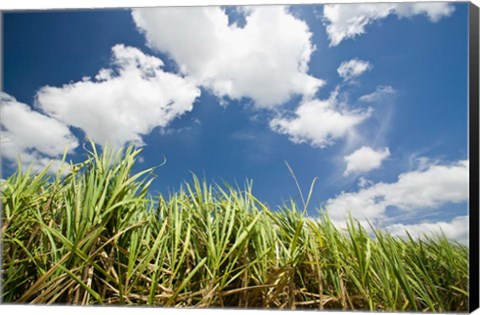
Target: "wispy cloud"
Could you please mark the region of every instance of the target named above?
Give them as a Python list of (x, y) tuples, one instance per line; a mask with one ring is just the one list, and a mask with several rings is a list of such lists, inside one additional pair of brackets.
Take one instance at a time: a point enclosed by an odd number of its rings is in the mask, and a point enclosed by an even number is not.
[(200, 91), (189, 78), (162, 71), (163, 62), (158, 58), (144, 54), (139, 49), (122, 45), (117, 45), (112, 48), (113, 59), (111, 67), (100, 70), (94, 79), (84, 78), (80, 81), (57, 87), (46, 86), (41, 88), (36, 95), (36, 106), (47, 114), (71, 126), (81, 128), (92, 140), (102, 145), (107, 143), (117, 146), (122, 146), (128, 142), (135, 143), (139, 145), (143, 144), (142, 136), (151, 132), (157, 126), (164, 127), (177, 117), (192, 110), (195, 99), (200, 95)]
[(169, 127), (160, 129), (160, 134), (163, 135), (172, 135), (179, 134), (192, 131), (193, 128), (201, 125), (201, 121), (199, 119), (195, 118), (191, 120), (191, 124), (187, 126), (183, 127), (175, 128)]
[(363, 102), (375, 102), (380, 100), (384, 97), (388, 95), (395, 94), (396, 92), (394, 88), (390, 86), (386, 86), (380, 85), (382, 86), (378, 86), (374, 92), (365, 95), (359, 96), (359, 100)]
[(418, 15), (426, 15), (431, 22), (436, 22), (443, 18), (451, 15), (455, 9), (451, 3), (443, 2), (434, 3), (430, 2), (419, 2), (417, 3), (375, 3), (353, 4), (330, 4), (324, 6), (323, 18), (328, 36), (330, 40), (330, 46), (336, 46), (346, 39), (353, 38), (365, 33), (366, 26), (376, 21), (383, 19), (392, 14), (396, 15), (400, 18), (409, 18)]
[(372, 65), (367, 61), (361, 60), (356, 58), (351, 60), (343, 62), (341, 64), (337, 70), (338, 73), (341, 78), (345, 81), (350, 81), (358, 77), (364, 73), (366, 71), (371, 69)]

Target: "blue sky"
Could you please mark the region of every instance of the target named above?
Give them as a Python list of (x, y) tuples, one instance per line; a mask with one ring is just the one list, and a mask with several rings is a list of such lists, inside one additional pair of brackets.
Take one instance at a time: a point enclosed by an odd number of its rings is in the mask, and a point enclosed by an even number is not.
[(54, 170), (68, 142), (70, 150), (68, 158), (76, 162), (83, 158), (82, 146), (89, 136), (101, 146), (107, 143), (118, 146), (134, 143), (143, 149), (137, 170), (159, 165), (166, 157), (166, 164), (157, 169), (152, 194), (176, 191), (183, 181), (192, 179), (190, 171), (211, 182), (243, 185), (246, 180), (253, 180), (253, 193), (275, 209), (292, 196), (299, 202), (297, 188), (285, 164), (289, 162), (305, 195), (314, 178), (318, 177), (308, 214), (316, 218), (319, 207), (326, 207), (333, 219), (341, 225), (348, 210), (364, 224), (367, 220), (400, 236), (406, 228), (414, 235), (441, 229), (451, 238), (466, 243), (468, 236), (467, 226), (468, 176), (467, 135), (468, 6), (464, 3), (420, 3), (354, 4), (191, 8), (125, 9), (7, 13), (3, 16), (3, 92), (1, 100), (2, 156), (3, 178), (11, 174), (17, 155), (38, 169), (53, 159)]

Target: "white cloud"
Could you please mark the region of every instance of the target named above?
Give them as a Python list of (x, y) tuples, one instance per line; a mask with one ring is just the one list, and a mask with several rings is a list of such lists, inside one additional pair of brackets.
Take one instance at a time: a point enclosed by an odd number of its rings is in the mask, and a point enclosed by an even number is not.
[(28, 105), (19, 102), (14, 98), (6, 93), (0, 92), (1, 136), (1, 156), (5, 158), (12, 163), (16, 164), (19, 155), (24, 166), (32, 165), (34, 171), (38, 171), (44, 168), (49, 162), (53, 163), (51, 170), (56, 171), (60, 165), (59, 159), (68, 147), (70, 152), (79, 145), (77, 140), (66, 125), (58, 120), (44, 115), (31, 109)]
[(201, 121), (198, 119), (196, 118), (191, 120), (191, 124), (187, 126), (184, 127), (174, 128), (169, 127), (160, 129), (160, 134), (163, 135), (167, 135), (180, 134), (186, 132), (190, 132), (193, 128), (201, 125)]
[(244, 97), (252, 99), (257, 107), (272, 107), (286, 102), (294, 95), (312, 96), (324, 82), (307, 74), (310, 57), (315, 48), (310, 41), (312, 35), (306, 23), (296, 18), (284, 6), (257, 6), (240, 9), (245, 14), (246, 24), (241, 28), (235, 24), (229, 25), (227, 14), (220, 7), (198, 7), (133, 9), (132, 16), (137, 26), (145, 35), (150, 46), (162, 52), (168, 53), (177, 63), (181, 72), (195, 78), (197, 83), (212, 91), (217, 97), (228, 97), (232, 99), (240, 99)]
[(371, 115), (372, 110), (350, 110), (346, 108), (346, 105), (339, 102), (338, 97), (338, 88), (325, 100), (318, 100), (318, 99), (303, 101), (296, 110), (293, 118), (279, 117), (272, 119), (269, 126), (275, 131), (279, 133), (288, 135), (293, 143), (309, 143), (313, 146), (323, 148), (333, 144), (335, 140), (345, 137), (355, 132), (355, 127)]
[(356, 78), (362, 74), (366, 71), (371, 69), (372, 68), (371, 64), (367, 61), (360, 60), (356, 58), (351, 60), (343, 62), (341, 64), (337, 70), (338, 73), (341, 78), (345, 81), (349, 81), (355, 78)]
[(363, 102), (375, 102), (382, 99), (385, 96), (391, 94), (389, 95), (396, 93), (395, 89), (393, 87), (389, 86), (378, 86), (374, 92), (359, 97), (359, 100)]
[(164, 127), (177, 117), (192, 110), (193, 102), (200, 95), (200, 91), (191, 80), (162, 70), (163, 62), (158, 58), (147, 55), (135, 48), (122, 45), (117, 45), (112, 48), (113, 55), (111, 68), (101, 69), (94, 79), (84, 78), (80, 81), (57, 87), (46, 86), (40, 89), (36, 96), (36, 106), (49, 115), (58, 119), (69, 125), (81, 128), (94, 142), (104, 145), (108, 143), (117, 146), (122, 146), (128, 142), (134, 143), (139, 145), (143, 144), (141, 136), (149, 133), (157, 126)]
[(449, 3), (443, 2), (433, 3), (419, 2), (417, 3), (374, 3), (352, 4), (330, 4), (324, 6), (323, 16), (328, 36), (330, 40), (330, 46), (337, 46), (342, 40), (355, 37), (365, 33), (366, 26), (378, 20), (383, 19), (392, 14), (396, 15), (400, 18), (410, 18), (416, 15), (426, 15), (431, 22), (438, 22), (441, 18), (450, 16), (455, 9), (453, 5)]
[(444, 221), (432, 222), (426, 222), (415, 224), (396, 224), (390, 225), (385, 228), (390, 234), (404, 238), (408, 237), (407, 232), (414, 238), (421, 238), (444, 234), (448, 239), (456, 241), (465, 245), (468, 245), (469, 239), (469, 216), (459, 216), (448, 222)]
[(431, 22), (437, 22), (444, 17), (448, 17), (455, 11), (455, 7), (451, 3), (441, 2), (418, 2), (416, 3), (410, 3), (410, 5), (405, 5), (406, 3), (402, 4), (398, 4), (395, 10), (397, 15), (401, 18), (410, 18), (416, 15), (426, 15)]
[(425, 169), (399, 174), (397, 182), (387, 183), (380, 182), (355, 192), (342, 193), (334, 198), (328, 200), (325, 207), (334, 221), (342, 222), (350, 210), (353, 217), (361, 220), (369, 220), (374, 223), (386, 218), (386, 207), (395, 207), (403, 211), (420, 211), (427, 208), (432, 209), (450, 202), (455, 203), (463, 202), (468, 199), (469, 169), (469, 164), (467, 160), (463, 160), (447, 165), (431, 165)]
[(365, 188), (374, 184), (372, 181), (365, 179), (367, 178), (361, 177), (358, 180), (358, 186), (361, 188)]
[(408, 163), (410, 168), (413, 168), (419, 170), (424, 170), (428, 168), (428, 167), (432, 165), (440, 164), (443, 162), (439, 159), (426, 157), (425, 156), (421, 156), (420, 153), (412, 153), (408, 158)]
[(379, 150), (375, 150), (370, 147), (364, 146), (349, 155), (344, 157), (345, 162), (346, 161), (347, 165), (346, 169), (343, 175), (347, 176), (351, 174), (365, 173), (380, 167), (383, 161), (390, 156), (390, 152), (388, 148), (386, 148)]

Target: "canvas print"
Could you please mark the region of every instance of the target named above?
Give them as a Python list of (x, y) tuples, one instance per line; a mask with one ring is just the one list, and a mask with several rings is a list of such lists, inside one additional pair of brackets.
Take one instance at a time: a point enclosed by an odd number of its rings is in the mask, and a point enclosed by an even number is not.
[(466, 2), (415, 2), (411, 3), (381, 3), (166, 7), (72, 10), (18, 11), (2, 12), (3, 87), (0, 96), (1, 123), (2, 303), (306, 310), (464, 312), (469, 308), (469, 8)]

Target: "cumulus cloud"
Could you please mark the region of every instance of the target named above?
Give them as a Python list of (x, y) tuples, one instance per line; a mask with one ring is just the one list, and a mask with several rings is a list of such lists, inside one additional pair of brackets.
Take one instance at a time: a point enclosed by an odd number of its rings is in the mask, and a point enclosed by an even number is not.
[(379, 222), (386, 217), (387, 207), (394, 207), (402, 211), (420, 211), (428, 208), (432, 209), (447, 203), (458, 203), (466, 201), (468, 197), (469, 177), (469, 165), (468, 160), (462, 160), (451, 164), (433, 165), (421, 170), (416, 170), (400, 174), (397, 181), (392, 183), (380, 182), (361, 189), (356, 192), (342, 193), (326, 202), (326, 208), (333, 220), (342, 222), (350, 210), (354, 218), (361, 220), (369, 220), (373, 223)]
[(270, 127), (275, 131), (279, 133), (288, 135), (293, 143), (308, 143), (315, 147), (323, 148), (333, 144), (335, 140), (345, 137), (354, 132), (356, 126), (358, 125), (371, 115), (372, 110), (349, 110), (346, 105), (338, 101), (338, 95), (339, 91), (338, 88), (325, 100), (318, 100), (318, 99), (303, 101), (295, 111), (294, 117), (278, 117), (271, 120)]
[(395, 224), (387, 226), (385, 229), (394, 236), (398, 236), (404, 238), (408, 237), (407, 232), (414, 238), (421, 238), (434, 236), (444, 234), (448, 239), (456, 241), (465, 245), (468, 245), (469, 241), (469, 216), (459, 216), (448, 222), (444, 221), (432, 222), (426, 222), (415, 224)]
[(388, 148), (378, 149), (380, 150), (375, 150), (368, 146), (364, 146), (349, 155), (344, 157), (345, 162), (346, 161), (347, 165), (346, 169), (343, 175), (347, 176), (351, 174), (365, 173), (380, 167), (383, 161), (390, 156), (390, 152)]
[(229, 24), (228, 15), (220, 7), (197, 7), (181, 8), (171, 7), (140, 9), (134, 9), (131, 14), (139, 30), (144, 33), (150, 46), (162, 52), (168, 53), (178, 65), (181, 72), (195, 78), (196, 82), (214, 93), (217, 97), (234, 99), (251, 98), (257, 107), (270, 108), (288, 101), (294, 95), (312, 96), (324, 82), (308, 74), (308, 63), (315, 48), (310, 41), (312, 35), (306, 23), (296, 18), (283, 6), (257, 6), (240, 9), (245, 15), (245, 25)]
[(360, 60), (356, 58), (351, 60), (343, 62), (341, 64), (337, 70), (338, 73), (341, 78), (345, 81), (349, 81), (353, 79), (358, 77), (366, 71), (371, 69), (372, 68), (371, 64), (367, 61)]
[(431, 22), (436, 22), (443, 18), (451, 15), (455, 9), (451, 3), (442, 2), (434, 3), (419, 2), (417, 3), (375, 3), (353, 4), (330, 4), (324, 6), (323, 16), (326, 29), (330, 42), (330, 46), (336, 46), (345, 39), (353, 38), (365, 33), (366, 26), (376, 21), (383, 19), (392, 14), (397, 15), (398, 18), (410, 18), (416, 15), (426, 15)]
[(112, 48), (113, 59), (111, 67), (100, 70), (94, 79), (84, 78), (80, 81), (57, 87), (46, 86), (41, 88), (36, 95), (36, 106), (47, 114), (70, 125), (81, 129), (94, 141), (102, 145), (109, 144), (116, 146), (122, 146), (127, 143), (143, 144), (141, 136), (150, 133), (154, 127), (166, 127), (174, 118), (192, 110), (194, 100), (200, 95), (200, 91), (189, 78), (165, 72), (161, 69), (163, 65), (162, 60), (153, 56), (146, 55), (138, 49), (121, 45), (117, 45)]
[(369, 94), (363, 95), (359, 97), (359, 100), (363, 102), (372, 103), (370, 102), (375, 102), (382, 99), (384, 96), (389, 95), (396, 93), (395, 89), (393, 87), (389, 86), (378, 86), (375, 91)]
[(43, 169), (48, 163), (53, 162), (51, 169), (53, 171), (57, 171), (61, 163), (60, 158), (68, 147), (71, 153), (78, 145), (77, 140), (66, 125), (56, 119), (49, 117), (31, 109), (28, 105), (18, 102), (15, 98), (5, 93), (0, 92), (1, 134), (1, 156), (12, 163), (16, 163), (19, 155), (25, 167), (33, 163), (32, 167), (35, 172)]

